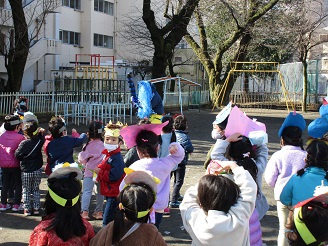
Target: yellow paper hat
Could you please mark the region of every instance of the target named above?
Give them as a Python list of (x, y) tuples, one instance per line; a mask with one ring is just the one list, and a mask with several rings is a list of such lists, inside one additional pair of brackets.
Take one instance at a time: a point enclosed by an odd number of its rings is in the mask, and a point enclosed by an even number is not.
[(122, 129), (123, 125), (123, 123), (119, 121), (115, 124), (111, 123), (113, 122), (111, 120), (106, 126), (104, 129), (105, 131), (105, 136), (118, 137), (120, 136), (120, 130)]

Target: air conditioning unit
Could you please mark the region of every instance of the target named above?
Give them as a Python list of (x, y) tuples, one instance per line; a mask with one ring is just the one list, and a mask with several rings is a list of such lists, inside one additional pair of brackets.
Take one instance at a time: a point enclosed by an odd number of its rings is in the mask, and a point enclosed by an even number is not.
[(320, 42), (328, 42), (328, 34), (320, 34), (319, 38), (320, 40)]

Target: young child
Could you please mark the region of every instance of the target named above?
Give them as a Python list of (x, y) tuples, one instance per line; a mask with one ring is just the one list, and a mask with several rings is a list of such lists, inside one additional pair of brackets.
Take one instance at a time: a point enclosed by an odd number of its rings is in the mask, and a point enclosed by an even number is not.
[(327, 186), (328, 186), (328, 146), (325, 141), (317, 140), (312, 140), (306, 149), (307, 155), (305, 161), (305, 167), (301, 169), (289, 179), (287, 183), (284, 187), (280, 195), (280, 199), (281, 203), (287, 206), (294, 206), (298, 203), (312, 197), (314, 188), (320, 185), (321, 182)]
[(305, 165), (306, 151), (303, 150), (302, 131), (306, 128), (306, 123), (302, 115), (292, 112), (286, 117), (286, 118), (279, 130), (278, 135), (281, 139), (281, 149), (272, 155), (267, 165), (264, 175), (265, 180), (269, 186), (274, 187), (274, 197), (277, 202), (277, 208), (279, 223), (279, 232), (277, 242), (278, 246), (284, 246), (288, 245), (285, 235), (285, 227), (287, 220), (289, 209), (280, 202), (280, 195), (283, 188), (286, 184), (289, 178)]
[(197, 185), (189, 187), (186, 192), (183, 200), (180, 206), (181, 215), (184, 227), (192, 239), (192, 245), (226, 245), (233, 246), (250, 245), (250, 240), (249, 221), (255, 206), (257, 187), (251, 175), (242, 167), (231, 161), (221, 161), (219, 172), (232, 170), (235, 182), (222, 175), (217, 175), (209, 174), (202, 177)]
[(39, 225), (36, 226), (30, 236), (29, 245), (33, 246), (42, 245), (83, 245), (87, 246), (94, 235), (94, 231), (92, 225), (86, 220), (82, 218), (80, 214), (81, 208), (80, 200), (82, 172), (81, 171), (76, 163), (71, 164), (67, 163), (57, 165), (48, 179), (48, 190), (44, 205), (45, 211), (45, 215)]
[(0, 136), (0, 166), (2, 170), (2, 183), (1, 198), (0, 211), (2, 211), (12, 208), (7, 202), (7, 194), (11, 184), (13, 184), (14, 196), (14, 204), (12, 210), (16, 212), (24, 209), (20, 206), (22, 195), (22, 186), (21, 171), (19, 161), (14, 155), (15, 152), (19, 145), (25, 138), (24, 136), (18, 133), (21, 129), (22, 125), (22, 121), (20, 120), (19, 116), (13, 115), (7, 115), (4, 120), (4, 127), (6, 131)]
[[(231, 135), (224, 140), (217, 140), (211, 154), (212, 160), (232, 160), (243, 163), (246, 158), (251, 164), (256, 163), (256, 182), (258, 186), (258, 192), (256, 198), (256, 209), (259, 216), (260, 221), (266, 213), (269, 208), (269, 205), (265, 196), (262, 191), (262, 176), (264, 172), (267, 162), (268, 154), (268, 149), (265, 143), (259, 144), (255, 146), (256, 148), (254, 152), (253, 147), (248, 138), (243, 136), (239, 132)], [(212, 163), (210, 163), (208, 168), (211, 168)], [(246, 170), (248, 168), (244, 167)]]
[[(39, 186), (41, 182), (42, 169), (43, 163), (43, 158), (41, 150), (44, 143), (44, 129), (38, 127), (38, 125), (36, 121), (24, 124), (23, 130), (24, 134), (27, 139), (21, 142), (15, 152), (15, 156), (20, 162), (22, 182), (23, 197), (24, 213), (25, 216), (29, 216), (33, 212), (34, 215), (39, 215), (40, 201), (40, 191)], [(33, 206), (31, 206), (31, 195), (33, 195)]]
[[(231, 111), (232, 103), (231, 101), (226, 107), (224, 107), (216, 117), (215, 121), (212, 123), (213, 129), (211, 133), (212, 138), (217, 141), (218, 140), (225, 140), (225, 129), (227, 125), (229, 115)], [(211, 154), (213, 149), (215, 145), (213, 144), (207, 154), (206, 159), (204, 163), (204, 167), (206, 170), (208, 166), (212, 159), (211, 158)]]
[[(126, 166), (127, 167), (128, 167), (136, 161), (139, 160), (139, 157), (137, 153), (136, 146), (132, 146), (125, 155), (124, 158), (124, 162)], [(147, 119), (143, 119), (138, 122), (138, 125), (147, 124), (151, 124), (151, 122)]]
[(183, 184), (186, 171), (186, 166), (188, 162), (189, 156), (192, 152), (193, 152), (194, 148), (189, 138), (188, 133), (187, 131), (186, 133), (187, 125), (187, 120), (185, 116), (181, 115), (178, 115), (174, 120), (173, 126), (176, 134), (177, 142), (183, 147), (185, 152), (185, 156), (181, 163), (179, 163), (177, 169), (173, 171), (174, 181), (174, 185), (171, 198), (169, 205), (170, 208), (178, 208), (180, 204), (180, 200), (182, 200), (182, 196), (180, 194), (180, 190)]
[(97, 190), (96, 195), (96, 207), (94, 212), (92, 215), (95, 219), (99, 220), (103, 220), (103, 209), (104, 197), (100, 193), (100, 184), (95, 182), (94, 178), (95, 174), (94, 169), (97, 168), (98, 164), (102, 162), (104, 155), (102, 152), (104, 148), (103, 138), (102, 140), (103, 125), (98, 121), (90, 121), (88, 127), (88, 131), (87, 133), (88, 137), (88, 141), (83, 147), (81, 152), (79, 153), (78, 158), (79, 163), (85, 165), (85, 169), (83, 181), (82, 206), (82, 217), (88, 220), (90, 219), (89, 214), (89, 208), (93, 190), (95, 185)]
[(328, 241), (328, 235), (327, 231), (328, 221), (328, 186), (317, 186), (314, 193), (314, 197), (312, 197), (304, 201), (297, 204), (294, 208), (293, 212), (290, 212), (289, 215), (290, 223), (286, 226), (288, 230), (286, 236), (289, 242), (289, 245), (294, 246), (319, 245), (327, 245)]
[[(160, 134), (162, 129), (167, 123), (160, 124), (132, 125), (122, 129), (121, 134), (127, 146), (137, 146), (137, 151), (140, 159), (131, 165), (130, 168), (134, 170), (145, 171), (163, 181), (158, 186), (157, 198), (154, 204), (155, 216), (155, 224), (158, 229), (161, 222), (164, 210), (167, 206), (169, 199), (170, 183), (168, 178), (171, 172), (184, 158), (184, 149), (177, 143), (171, 143), (169, 147), (169, 156), (162, 158), (158, 158), (157, 156), (159, 145), (159, 139), (158, 134)], [(124, 179), (120, 186), (120, 190), (122, 190), (125, 184)]]
[(156, 199), (157, 185), (154, 179), (148, 173), (141, 171), (136, 171), (129, 174), (127, 173), (125, 180), (126, 184), (125, 186), (118, 196), (119, 208), (116, 213), (115, 220), (100, 230), (94, 238), (90, 241), (90, 246), (97, 245), (97, 246), (114, 245), (128, 246), (131, 245), (147, 246), (151, 245), (158, 246), (167, 245), (164, 240), (161, 234), (155, 226), (149, 223), (150, 212), (153, 210), (153, 205)]
[(47, 150), (47, 154), (49, 158), (49, 171), (51, 171), (58, 163), (62, 163), (67, 162), (72, 163), (74, 162), (73, 157), (73, 149), (80, 146), (87, 141), (87, 135), (84, 133), (81, 134), (79, 138), (70, 137), (66, 135), (66, 126), (64, 122), (61, 117), (54, 116), (56, 117), (52, 117), (49, 123), (49, 130), (52, 136), (53, 140), (48, 143)]
[(110, 222), (114, 219), (115, 211), (118, 205), (117, 201), (117, 197), (119, 193), (119, 186), (124, 177), (124, 170), (125, 166), (123, 158), (121, 152), (120, 145), (123, 143), (120, 137), (120, 130), (123, 125), (119, 122), (116, 124), (112, 124), (111, 122), (105, 126), (104, 143), (105, 148), (102, 153), (105, 154), (105, 158), (103, 160), (94, 171), (97, 173), (97, 180), (100, 184), (100, 194), (106, 197), (106, 204), (103, 217), (103, 228)]

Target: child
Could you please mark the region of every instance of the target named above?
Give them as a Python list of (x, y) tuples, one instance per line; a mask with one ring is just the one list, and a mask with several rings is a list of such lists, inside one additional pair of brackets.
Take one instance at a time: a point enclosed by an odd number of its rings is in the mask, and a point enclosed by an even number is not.
[[(124, 158), (124, 162), (126, 166), (127, 167), (128, 167), (136, 161), (139, 160), (139, 157), (137, 153), (136, 146), (132, 146), (125, 155)], [(143, 119), (138, 122), (138, 125), (147, 124), (151, 124), (151, 122), (147, 119)]]
[[(255, 162), (257, 171), (256, 172), (256, 182), (258, 186), (258, 193), (256, 199), (256, 207), (259, 217), (260, 221), (266, 213), (269, 208), (269, 205), (265, 196), (262, 191), (262, 176), (265, 169), (267, 163), (268, 153), (268, 149), (266, 144), (260, 144), (256, 146), (255, 152), (251, 143), (248, 138), (243, 136), (242, 137), (240, 133), (236, 133), (231, 135), (224, 140), (217, 140), (211, 154), (211, 158), (215, 160), (232, 160), (243, 163), (245, 158), (252, 166)], [(212, 163), (210, 163), (208, 168), (211, 168)], [(247, 170), (249, 168), (243, 167)]]
[[(162, 158), (157, 158), (157, 156), (159, 145), (159, 139), (158, 135), (166, 124), (166, 123), (158, 124), (133, 125), (122, 129), (121, 133), (127, 146), (137, 146), (137, 151), (140, 159), (131, 165), (130, 168), (134, 170), (146, 171), (153, 176), (157, 177), (162, 181), (158, 186), (157, 198), (154, 204), (155, 216), (155, 226), (158, 228), (161, 222), (164, 210), (167, 206), (169, 198), (170, 184), (168, 177), (173, 169), (183, 160), (184, 154), (183, 148), (177, 143), (171, 143), (169, 147), (169, 156)], [(124, 179), (120, 186), (120, 190), (122, 190), (125, 184)]]
[(277, 242), (278, 246), (284, 246), (288, 245), (285, 235), (285, 227), (287, 220), (289, 209), (280, 202), (280, 195), (283, 188), (286, 184), (289, 178), (305, 165), (304, 159), (306, 158), (306, 153), (303, 149), (302, 131), (306, 128), (306, 123), (303, 116), (292, 111), (286, 118), (279, 130), (278, 135), (281, 139), (281, 149), (272, 155), (267, 165), (264, 175), (265, 180), (269, 186), (274, 187), (274, 197), (277, 202), (277, 208), (279, 223), (279, 232)]
[(290, 178), (287, 183), (284, 187), (280, 195), (280, 200), (284, 205), (289, 206), (294, 206), (298, 203), (312, 197), (314, 188), (319, 185), (320, 185), (321, 181), (328, 187), (328, 145), (324, 141), (318, 140), (312, 140), (306, 149), (307, 152), (307, 156), (305, 160), (306, 165)]
[(118, 245), (125, 246), (133, 245), (146, 246), (151, 245), (156, 246), (167, 245), (164, 240), (161, 234), (155, 226), (147, 222), (149, 221), (150, 213), (153, 209), (153, 205), (156, 199), (157, 185), (153, 178), (148, 173), (141, 171), (135, 171), (127, 175), (125, 179), (126, 185), (120, 193), (118, 197), (119, 209), (116, 214), (115, 220), (100, 230), (94, 238), (90, 241), (90, 246), (97, 245), (97, 246), (106, 245)]
[(98, 175), (97, 180), (100, 184), (100, 194), (106, 197), (106, 204), (103, 217), (103, 228), (110, 222), (114, 219), (114, 215), (118, 204), (117, 201), (117, 197), (119, 193), (119, 186), (124, 177), (124, 170), (125, 166), (123, 158), (121, 152), (120, 145), (123, 143), (120, 137), (120, 130), (123, 125), (119, 122), (115, 125), (110, 122), (105, 128), (104, 143), (105, 148), (102, 153), (105, 154), (105, 157), (95, 170)]
[(83, 181), (82, 206), (82, 217), (88, 220), (90, 219), (89, 214), (89, 208), (93, 190), (95, 183), (97, 189), (96, 196), (96, 207), (94, 212), (92, 215), (95, 219), (99, 220), (103, 220), (103, 209), (104, 197), (100, 193), (100, 184), (95, 182), (94, 175), (95, 175), (94, 170), (102, 161), (104, 156), (102, 153), (104, 146), (102, 138), (103, 126), (101, 122), (95, 121), (90, 121), (87, 134), (88, 136), (88, 141), (81, 151), (78, 156), (78, 160), (81, 164), (85, 165), (85, 169)]
[(177, 168), (174, 172), (173, 170), (174, 180), (174, 185), (172, 193), (172, 197), (170, 202), (169, 205), (170, 208), (178, 208), (180, 204), (179, 200), (182, 200), (182, 196), (180, 194), (180, 190), (183, 184), (186, 170), (186, 166), (188, 162), (189, 155), (193, 152), (194, 148), (188, 136), (188, 132), (186, 132), (187, 126), (187, 120), (185, 116), (181, 115), (178, 115), (174, 120), (174, 122), (173, 126), (175, 130), (177, 141), (183, 147), (185, 152), (185, 156), (181, 163), (179, 163)]
[(33, 246), (40, 245), (89, 245), (90, 240), (94, 235), (94, 231), (92, 225), (86, 220), (82, 218), (80, 214), (81, 208), (80, 200), (81, 184), (82, 173), (77, 164), (64, 163), (56, 166), (48, 179), (48, 191), (46, 196), (44, 205), (45, 211), (45, 215), (39, 225), (36, 226), (30, 236), (29, 245)]
[[(177, 141), (175, 133), (173, 129), (173, 123), (174, 123), (172, 118), (170, 115), (166, 115), (161, 118), (161, 123), (168, 122), (166, 121), (170, 122), (165, 126), (162, 129), (160, 137), (160, 146), (158, 154), (159, 158), (163, 158), (169, 155), (169, 147), (170, 143), (175, 142)], [(168, 207), (164, 209), (164, 215), (168, 215), (170, 214), (170, 210), (169, 205)], [(170, 183), (170, 177), (167, 177), (167, 180), (163, 181), (169, 183)]]
[(180, 206), (181, 215), (184, 227), (192, 239), (192, 245), (226, 245), (233, 246), (250, 245), (250, 241), (249, 220), (255, 207), (255, 203), (257, 190), (256, 184), (250, 174), (242, 167), (231, 161), (220, 161), (221, 167), (219, 171), (227, 171), (231, 169), (234, 175), (235, 182), (222, 175), (215, 175), (211, 174), (203, 176), (197, 185), (189, 187), (186, 192), (183, 200)]
[(24, 136), (18, 133), (22, 126), (22, 122), (18, 116), (14, 115), (9, 115), (5, 117), (4, 123), (4, 127), (6, 131), (0, 136), (0, 166), (2, 170), (2, 183), (0, 211), (2, 211), (12, 208), (7, 202), (7, 194), (11, 184), (14, 184), (13, 191), (14, 189), (14, 204), (12, 210), (16, 212), (24, 209), (20, 206), (22, 195), (22, 186), (21, 171), (18, 159), (14, 155), (15, 152), (19, 145), (21, 141), (25, 140)]
[(61, 117), (55, 117), (52, 117), (49, 123), (49, 130), (52, 136), (53, 140), (48, 143), (47, 150), (47, 154), (49, 158), (49, 170), (48, 172), (52, 170), (58, 163), (62, 163), (67, 162), (72, 163), (74, 162), (73, 157), (73, 149), (82, 145), (87, 139), (87, 135), (84, 133), (81, 134), (79, 138), (74, 138), (66, 135), (66, 126), (64, 122)]
[[(212, 123), (213, 129), (211, 133), (212, 138), (215, 140), (220, 140), (220, 139), (224, 140), (225, 138), (225, 129), (227, 125), (229, 115), (231, 111), (232, 103), (231, 101), (226, 107), (224, 107), (216, 117), (215, 121)], [(208, 166), (211, 161), (211, 154), (214, 147), (214, 144), (213, 144), (207, 154), (206, 159), (204, 163), (204, 167), (206, 170)]]
[(328, 221), (328, 186), (318, 186), (314, 193), (314, 197), (308, 199), (302, 202), (298, 203), (295, 207), (294, 211), (289, 214), (290, 223), (286, 226), (288, 230), (286, 236), (289, 242), (289, 245), (294, 246), (317, 245), (327, 245), (328, 241), (328, 235), (327, 231)]
[[(41, 182), (42, 168), (43, 162), (43, 158), (41, 150), (44, 143), (44, 129), (38, 127), (37, 122), (33, 121), (24, 125), (23, 130), (24, 134), (27, 139), (22, 141), (15, 152), (15, 157), (20, 161), (22, 184), (23, 193), (24, 215), (29, 216), (33, 212), (34, 215), (39, 215), (40, 201), (40, 193), (39, 186)], [(31, 208), (31, 201), (30, 196), (33, 195), (33, 205)]]

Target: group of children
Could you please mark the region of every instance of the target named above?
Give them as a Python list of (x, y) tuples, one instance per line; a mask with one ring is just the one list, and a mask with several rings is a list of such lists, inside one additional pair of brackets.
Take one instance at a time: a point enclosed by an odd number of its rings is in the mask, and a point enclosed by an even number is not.
[[(268, 149), (264, 141), (255, 143), (250, 137), (244, 136), (236, 130), (234, 134), (225, 135), (229, 114), (224, 110), (213, 123), (212, 136), (216, 141), (210, 152), (211, 161), (205, 163), (206, 172), (196, 185), (190, 187), (182, 198), (180, 191), (184, 178), (189, 154), (193, 152), (193, 147), (186, 131), (187, 127), (185, 116), (180, 115), (173, 119), (163, 117), (161, 123), (155, 125), (145, 121), (136, 125), (124, 126), (119, 122), (115, 124), (110, 122), (104, 129), (101, 122), (91, 121), (86, 134), (67, 136), (66, 123), (59, 117), (53, 117), (49, 123), (50, 136), (45, 144), (45, 130), (38, 127), (38, 123), (35, 119), (23, 124), (18, 116), (11, 115), (5, 117), (4, 132), (0, 137), (0, 166), (3, 172), (0, 210), (5, 210), (10, 208), (7, 202), (7, 194), (13, 178), (15, 195), (13, 211), (19, 211), (22, 194), (25, 215), (38, 214), (40, 207), (39, 185), (41, 180), (42, 154), (41, 149), (44, 145), (47, 156), (48, 191), (44, 205), (45, 215), (40, 223), (33, 231), (30, 238), (30, 245), (53, 245), (60, 243), (67, 245), (167, 245), (158, 231), (165, 209), (179, 207), (184, 227), (192, 239), (192, 245), (262, 245), (262, 234), (260, 221), (269, 209), (269, 205), (262, 191), (262, 174), (267, 183), (274, 188), (274, 196), (277, 203), (279, 226), (278, 245), (317, 245), (328, 241), (328, 234), (326, 228), (328, 224), (328, 146), (324, 141), (324, 136), (312, 138), (303, 151), (302, 131), (306, 128), (304, 117), (294, 112), (289, 114), (280, 129), (278, 134), (281, 139), (281, 149), (272, 155), (268, 162)], [(96, 207), (91, 217), (103, 220), (103, 227), (95, 236), (90, 222), (89, 208), (94, 187), (96, 187)], [(73, 148), (84, 145), (78, 156), (78, 161), (83, 167), (83, 174), (80, 166), (73, 161)], [(123, 144), (132, 151), (123, 159), (120, 147)], [(174, 187), (170, 198), (170, 177), (174, 175)], [(126, 165), (127, 160), (133, 157), (134, 161)], [(33, 205), (29, 198), (33, 194)], [(107, 203), (103, 209), (104, 198)]]

